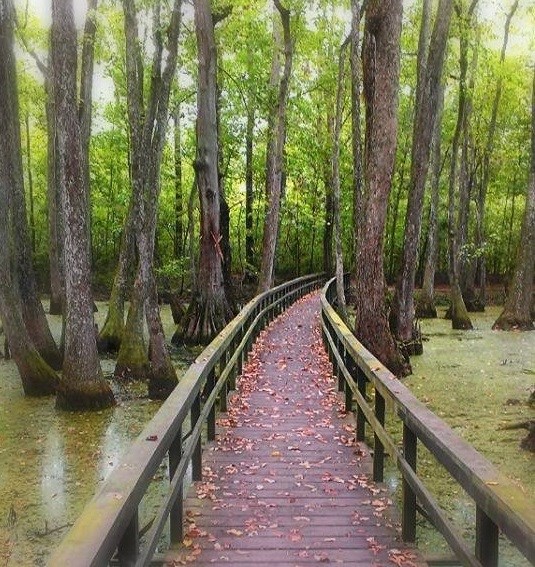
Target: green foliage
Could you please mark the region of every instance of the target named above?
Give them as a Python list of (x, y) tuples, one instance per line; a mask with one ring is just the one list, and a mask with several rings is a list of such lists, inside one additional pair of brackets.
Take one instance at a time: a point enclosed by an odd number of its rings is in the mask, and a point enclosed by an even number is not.
[[(487, 238), (483, 246), (470, 243), (464, 251), (472, 255), (485, 254), (493, 274), (504, 274), (514, 253), (523, 208), (529, 160), (530, 90), (529, 59), (534, 40), (522, 34), (522, 29), (533, 29), (535, 11), (523, 1), (513, 23), (511, 46), (503, 66), (499, 61), (504, 15), (500, 12), (490, 21), (483, 1), (479, 22), (468, 30), (454, 17), (445, 71), (446, 91), (442, 136), (443, 157), (439, 219), (441, 241), (439, 271), (446, 271), (445, 237), (446, 211), (444, 204), (450, 156), (449, 151), (457, 116), (459, 33), (467, 34), (471, 57), (478, 47), (478, 61), (472, 95), (473, 104), (470, 145), (475, 200), (497, 79), (504, 79), (491, 162), (485, 222)], [(321, 269), (325, 223), (325, 199), (331, 144), (327, 118), (334, 113), (339, 48), (349, 29), (349, 1), (285, 0), (284, 5), (291, 9), (295, 56), (290, 89), (285, 164), (285, 188), (281, 216), (277, 271), (288, 276)], [(260, 261), (264, 200), (267, 112), (270, 102), (269, 77), (273, 46), (271, 5), (262, 0), (217, 0), (212, 4), (216, 13), (231, 5), (230, 14), (216, 26), (219, 60), (221, 164), (226, 199), (230, 208), (230, 230), (234, 272), (255, 271)], [(104, 283), (111, 281), (117, 258), (123, 224), (130, 202), (129, 146), (125, 100), (125, 49), (122, 8), (115, 0), (100, 1), (97, 20), (95, 99), (91, 151), (92, 260)], [(37, 17), (20, 15), (18, 33), (20, 38), (19, 81), (22, 120), (30, 119), (30, 163), (27, 155), (24, 123), (22, 144), (26, 181), (32, 172), (35, 244), (41, 279), (45, 279), (48, 248), (47, 205), (47, 146), (44, 81), (28, 51), (33, 51), (47, 64), (48, 30)], [(415, 1), (404, 11), (397, 161), (385, 235), (386, 271), (391, 279), (396, 275), (403, 234), (410, 164), (416, 61), (421, 4)], [(172, 95), (171, 108), (180, 103), (181, 114), (182, 202), (181, 220), (185, 231), (188, 224), (187, 205), (194, 179), (196, 99), (196, 50), (192, 6), (185, 2), (177, 79)], [(190, 271), (189, 245), (183, 258), (174, 257), (176, 184), (171, 120), (162, 166), (156, 254), (159, 280), (165, 285), (174, 286)], [(345, 263), (351, 265), (353, 252), (353, 212), (349, 65), (347, 61), (340, 163), (342, 175), (342, 220)], [(253, 158), (255, 267), (245, 265), (245, 152), (247, 112), (254, 108)], [(140, 47), (145, 68), (149, 69), (153, 47), (149, 39), (151, 0), (140, 2), (146, 14), (140, 20), (144, 39)], [(198, 248), (198, 211), (194, 206), (192, 239), (194, 254)], [(147, 93), (151, 76), (147, 70), (144, 77)], [(474, 233), (475, 214), (471, 215), (470, 235)], [(163, 2), (163, 10), (169, 10), (170, 2)]]

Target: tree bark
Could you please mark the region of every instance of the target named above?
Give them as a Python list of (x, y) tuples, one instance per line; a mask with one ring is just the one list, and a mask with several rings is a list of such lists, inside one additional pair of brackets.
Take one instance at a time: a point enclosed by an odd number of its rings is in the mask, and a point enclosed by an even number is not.
[(402, 0), (371, 0), (366, 11), (364, 47), (363, 53), (364, 93), (366, 108), (366, 136), (365, 169), (366, 196), (360, 244), (357, 252), (356, 303), (355, 333), (358, 339), (386, 366), (397, 375), (405, 375), (409, 370), (409, 366), (403, 359), (389, 330), (387, 309), (385, 302), (385, 283), (383, 267), (384, 249), (384, 233), (388, 198), (391, 188), (397, 136), (397, 96), (399, 84), (400, 44), (402, 13)]
[(535, 328), (533, 322), (533, 282), (535, 271), (535, 138), (535, 70), (533, 75), (532, 96), (531, 152), (530, 168), (524, 215), (514, 273), (505, 304), (504, 309), (494, 324), (492, 329), (511, 330), (531, 330)]
[(344, 94), (345, 68), (345, 51), (347, 46), (347, 42), (340, 47), (338, 66), (338, 73), (336, 95), (334, 124), (333, 125), (332, 157), (333, 201), (334, 236), (335, 244), (335, 266), (337, 297), (337, 309), (343, 320), (347, 323), (349, 319), (347, 310), (344, 286), (344, 269), (342, 245), (341, 224), (341, 204), (340, 154), (343, 102)]
[(441, 129), (444, 100), (444, 85), (440, 89), (440, 93), (432, 143), (430, 203), (425, 263), (421, 293), (417, 299), (415, 311), (418, 318), (437, 318), (437, 312), (434, 301), (434, 282), (439, 249), (438, 228), (438, 217), (440, 198), (441, 152)]
[(352, 156), (353, 220), (353, 239), (354, 257), (357, 257), (360, 235), (361, 220), (364, 214), (364, 193), (362, 167), (362, 159), (361, 108), (360, 100), (361, 94), (361, 64), (359, 55), (360, 47), (360, 24), (363, 12), (359, 0), (351, 0), (350, 58), (351, 78), (351, 108)]
[(174, 134), (174, 173), (175, 177), (174, 182), (175, 195), (174, 204), (175, 229), (174, 234), (174, 255), (176, 259), (181, 259), (184, 255), (184, 232), (183, 219), (184, 211), (183, 200), (182, 165), (181, 121), (181, 108), (178, 102), (173, 110)]
[(467, 118), (467, 88), (466, 84), (468, 67), (467, 36), (471, 15), (478, 1), (473, 0), (467, 14), (463, 14), (462, 9), (459, 5), (455, 6), (460, 26), (459, 36), (460, 46), (460, 68), (459, 87), (458, 110), (456, 126), (452, 142), (452, 150), (449, 179), (448, 200), (448, 267), (451, 292), (451, 303), (449, 311), (454, 329), (473, 329), (462, 295), (460, 283), (460, 260), (459, 256), (460, 248), (460, 233), (457, 209), (457, 190), (458, 156), (461, 137), (465, 129), (465, 122)]
[(218, 172), (217, 91), (216, 76), (217, 57), (211, 8), (209, 0), (195, 0), (194, 7), (199, 66), (197, 102), (197, 151), (195, 165), (196, 180), (199, 194), (201, 217), (200, 254), (196, 287), (182, 327), (173, 338), (174, 342), (208, 343), (224, 327), (231, 317), (231, 311), (226, 296), (223, 275), (223, 252), (221, 248), (220, 217), (220, 198)]
[[(54, 393), (58, 378), (53, 370), (39, 353), (23, 318), (22, 289), (29, 293), (24, 299), (32, 299), (32, 292), (36, 293), (31, 264), (31, 254), (25, 216), (20, 217), (21, 213), (25, 215), (23, 185), (22, 162), (18, 95), (14, 49), (14, 32), (15, 11), (11, 0), (0, 0), (0, 84), (2, 88), (0, 99), (0, 195), (0, 286), (0, 315), (9, 347), (20, 374), (24, 391), (28, 395), (46, 395)], [(28, 275), (32, 282), (19, 282), (21, 275)], [(18, 267), (15, 273), (10, 270), (13, 263)], [(35, 293), (35, 299), (44, 315), (41, 305)], [(16, 245), (14, 250), (8, 245), (12, 241)], [(23, 266), (18, 265), (19, 261), (25, 262)], [(38, 318), (33, 314), (33, 322)]]
[(246, 280), (251, 281), (254, 277), (255, 268), (254, 241), (253, 211), (254, 201), (253, 168), (253, 152), (254, 136), (255, 114), (255, 102), (251, 86), (248, 94), (247, 107), (246, 142), (246, 159), (245, 182), (246, 195), (245, 204), (245, 259), (246, 263), (245, 270), (245, 274)]
[(51, 56), (53, 85), (56, 114), (58, 181), (61, 188), (65, 233), (64, 257), (67, 268), (65, 272), (65, 352), (62, 377), (58, 385), (57, 406), (63, 409), (91, 409), (107, 407), (114, 403), (113, 393), (103, 377), (97, 351), (90, 283), (90, 269), (88, 253), (88, 240), (89, 236), (87, 208), (87, 189), (84, 176), (80, 126), (77, 114), (76, 72), (77, 68), (77, 37), (71, 0), (52, 0)]
[[(266, 160), (266, 191), (267, 205), (264, 223), (261, 266), (260, 270), (258, 292), (265, 292), (273, 286), (276, 247), (280, 220), (279, 216), (283, 179), (283, 165), (284, 147), (286, 135), (286, 112), (293, 55), (293, 42), (290, 30), (290, 12), (277, 0), (273, 0), (280, 15), (283, 29), (284, 51), (284, 66), (282, 75), (279, 81), (278, 60), (278, 44), (275, 40), (272, 70), (270, 82), (270, 91), (277, 101), (271, 106), (268, 124), (268, 138)], [(278, 83), (278, 95), (274, 94)]]
[(415, 308), (414, 303), (415, 276), (417, 266), (424, 196), (427, 177), (434, 126), (436, 120), (442, 74), (453, 4), (453, 0), (440, 0), (427, 56), (426, 14), (429, 18), (430, 2), (424, 2), (424, 9), (418, 59), (419, 63), (411, 162), (411, 178), (406, 216), (401, 271), (398, 278), (393, 305), (394, 332), (397, 340), (405, 346), (409, 355), (421, 352), (421, 341), (414, 323)]
[[(158, 307), (153, 273), (157, 207), (160, 190), (160, 169), (169, 111), (169, 101), (172, 79), (176, 71), (179, 33), (181, 22), (181, 0), (174, 0), (169, 23), (165, 34), (161, 21), (161, 7), (159, 2), (153, 6), (153, 22), (154, 48), (151, 72), (150, 94), (145, 107), (143, 96), (143, 72), (139, 47), (137, 15), (133, 0), (123, 0), (127, 54), (127, 93), (132, 162), (131, 175), (133, 194), (133, 213), (138, 259), (138, 264), (131, 296), (131, 301), (114, 375), (126, 379), (141, 379), (148, 378), (150, 395), (164, 398), (174, 389), (178, 380), (167, 349)], [(150, 354), (146, 348), (143, 335), (143, 314), (146, 318), (149, 331)], [(166, 50), (166, 60), (162, 70), (163, 51)], [(168, 40), (164, 46), (164, 36)]]

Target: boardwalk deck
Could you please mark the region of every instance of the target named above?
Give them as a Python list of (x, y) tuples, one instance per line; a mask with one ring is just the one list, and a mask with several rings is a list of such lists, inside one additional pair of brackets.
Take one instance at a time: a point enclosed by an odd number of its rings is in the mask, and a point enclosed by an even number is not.
[(417, 551), (402, 544), (385, 488), (372, 484), (369, 474), (371, 466), (367, 447), (354, 443), (354, 425), (352, 416), (345, 413), (320, 336), (318, 295), (314, 294), (299, 301), (273, 323), (261, 335), (238, 382), (238, 391), (219, 421), (217, 441), (205, 451), (203, 481), (192, 485), (186, 501), (186, 535), (183, 548), (169, 550), (166, 560), (169, 565), (205, 565), (304, 566), (314, 564), (340, 564), (348, 566), (402, 565), (409, 567), (426, 565)]

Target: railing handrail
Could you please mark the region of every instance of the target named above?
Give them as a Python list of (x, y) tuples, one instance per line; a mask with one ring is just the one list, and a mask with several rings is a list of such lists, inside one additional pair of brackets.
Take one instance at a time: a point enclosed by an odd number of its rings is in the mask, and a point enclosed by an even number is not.
[[(498, 535), (500, 530), (528, 560), (535, 564), (535, 507), (526, 499), (525, 494), (508, 479), (487, 459), (461, 438), (441, 419), (416, 398), (406, 386), (399, 380), (360, 343), (331, 305), (336, 294), (334, 277), (323, 288), (321, 298), (324, 339), (339, 379), (340, 390), (344, 386), (346, 390), (346, 404), (351, 404), (351, 397), (355, 396), (358, 405), (357, 436), (364, 437), (364, 422), (373, 426), (376, 446), (374, 460), (379, 454), (380, 464), (374, 463), (374, 475), (382, 479), (384, 447), (395, 460), (403, 478), (403, 534), (408, 541), (415, 541), (416, 498), (426, 514), (433, 521), (464, 565), (496, 565), (498, 557)], [(416, 474), (416, 440), (421, 441), (443, 467), (472, 498), (476, 505), (476, 552), (472, 552), (450, 522)], [(396, 442), (384, 429), (385, 399), (389, 400), (404, 426), (404, 446), (402, 452), (397, 446)], [(376, 400), (374, 410), (367, 404), (365, 393), (366, 381), (375, 388)]]
[[(194, 481), (202, 475), (200, 462), (202, 419), (208, 417), (208, 428), (215, 432), (215, 403), (217, 395), (225, 388), (232, 374), (241, 372), (241, 367), (256, 335), (268, 322), (296, 299), (325, 282), (324, 274), (312, 274), (286, 282), (256, 296), (245, 305), (237, 316), (218, 334), (189, 367), (174, 390), (146, 426), (85, 508), (47, 563), (54, 567), (69, 565), (101, 567), (109, 562), (118, 549), (119, 563), (127, 565), (146, 565), (157, 543), (171, 508), (175, 506), (174, 539), (182, 539), (182, 483), (188, 464), (192, 464)], [(147, 543), (148, 551), (139, 551), (138, 506), (160, 464), (166, 459), (169, 454), (170, 477), (170, 492), (150, 533), (152, 539)], [(190, 434), (186, 442), (182, 444), (182, 426), (188, 414), (192, 416)], [(201, 412), (201, 393), (208, 394)], [(219, 378), (215, 376), (219, 365)], [(223, 395), (226, 404), (226, 388)]]

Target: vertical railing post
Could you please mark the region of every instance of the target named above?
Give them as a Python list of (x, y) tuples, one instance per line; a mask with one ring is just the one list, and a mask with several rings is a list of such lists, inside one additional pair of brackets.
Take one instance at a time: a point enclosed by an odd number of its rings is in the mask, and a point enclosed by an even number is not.
[(475, 550), (476, 556), (484, 567), (497, 567), (499, 554), (499, 531), (497, 526), (487, 514), (478, 506), (476, 506), (476, 545)]
[[(382, 482), (384, 477), (384, 447), (377, 433), (374, 433), (374, 445), (373, 468), (373, 480), (376, 482)], [(382, 395), (376, 390), (375, 393), (375, 415), (380, 424), (384, 427), (385, 419), (385, 401)]]
[[(194, 449), (192, 457), (192, 481), (202, 481), (202, 439), (200, 435)], [(200, 394), (199, 392), (192, 403), (191, 412), (191, 427), (194, 428), (200, 416), (201, 406)]]
[[(337, 364), (337, 369), (338, 389), (340, 392), (344, 392), (345, 379), (343, 373), (341, 364)], [(338, 352), (343, 364), (345, 363), (345, 354), (346, 352), (341, 340), (337, 339), (336, 343)]]
[[(227, 412), (228, 408), (228, 389), (227, 382), (226, 380), (220, 391), (220, 403), (219, 408), (221, 412)], [(219, 368), (218, 372), (220, 377), (225, 369), (227, 364), (227, 350), (221, 356), (219, 363)]]
[(137, 508), (119, 542), (118, 549), (118, 555), (119, 565), (122, 567), (129, 567), (135, 563), (139, 555), (139, 522)]
[[(345, 412), (352, 412), (353, 393), (350, 384), (349, 380), (344, 379), (345, 403)], [(350, 375), (354, 377), (354, 364), (353, 360), (346, 350), (345, 353), (345, 365)]]
[[(357, 409), (356, 428), (356, 441), (365, 441), (365, 433), (366, 419), (364, 413), (359, 405)], [(357, 385), (359, 392), (365, 401), (367, 396), (366, 390), (367, 380), (365, 375), (361, 368), (357, 366), (356, 373)]]
[[(208, 441), (212, 441), (215, 439), (216, 421), (216, 413), (215, 400), (210, 409), (207, 420), (207, 437)], [(213, 391), (215, 386), (215, 371), (213, 368), (208, 375), (207, 380), (206, 389), (207, 393), (207, 397), (209, 397)]]
[[(408, 542), (416, 542), (416, 514), (417, 510), (416, 503), (416, 496), (409, 484), (403, 476), (402, 483), (402, 540)], [(403, 455), (409, 466), (416, 472), (417, 456), (417, 437), (411, 429), (404, 423), (403, 426)]]
[[(179, 491), (170, 511), (170, 538), (172, 543), (180, 543), (183, 539), (183, 484), (182, 482)], [(171, 482), (182, 456), (182, 428), (179, 429), (169, 449), (169, 476)]]

